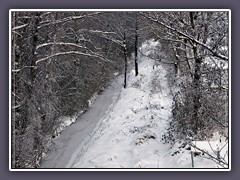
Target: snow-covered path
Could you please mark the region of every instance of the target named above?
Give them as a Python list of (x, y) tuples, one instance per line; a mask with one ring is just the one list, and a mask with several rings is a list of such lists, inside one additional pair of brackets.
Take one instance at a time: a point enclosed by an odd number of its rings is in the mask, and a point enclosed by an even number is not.
[(74, 152), (85, 138), (91, 133), (96, 126), (100, 119), (105, 115), (112, 104), (116, 101), (121, 90), (122, 89), (123, 77), (119, 76), (114, 82), (101, 93), (103, 94), (98, 95), (96, 100), (91, 106), (89, 110), (81, 116), (78, 119), (75, 123), (70, 126), (57, 138), (53, 140), (54, 146), (54, 150), (49, 154), (43, 158), (42, 164), (40, 168), (65, 168), (68, 163)]
[[(66, 129), (60, 137), (54, 141), (56, 150), (51, 155), (44, 159), (41, 168), (164, 168), (191, 167), (191, 161), (180, 157), (172, 156), (175, 150), (170, 147), (170, 144), (164, 144), (162, 137), (166, 131), (167, 124), (171, 119), (171, 115), (172, 99), (168, 85), (167, 72), (162, 65), (156, 66), (154, 61), (143, 56), (139, 60), (139, 74), (136, 78), (134, 70), (128, 73), (127, 89), (122, 89), (122, 79), (121, 77), (108, 88), (104, 91), (102, 95), (98, 96), (96, 101), (86, 113), (82, 115), (76, 123)], [(160, 44), (152, 42), (149, 44), (144, 44), (141, 48), (146, 55), (151, 54), (151, 49), (155, 49)]]
[[(169, 73), (162, 64), (158, 64), (145, 56), (139, 57), (139, 74), (136, 78), (134, 69), (128, 73), (127, 88), (123, 90), (122, 85), (123, 79), (121, 76), (99, 95), (94, 103), (88, 111), (82, 115), (76, 123), (66, 129), (61, 136), (54, 141), (56, 150), (49, 156), (45, 157), (41, 168), (191, 168), (192, 164), (189, 146), (180, 141), (171, 146), (170, 144), (166, 142), (164, 137), (167, 133), (167, 129), (172, 117), (172, 97), (168, 83), (167, 77)], [(216, 164), (206, 158), (194, 157), (194, 166), (198, 168), (217, 168)], [(155, 54), (152, 50), (160, 47), (159, 43), (154, 41), (150, 41), (142, 45), (140, 49), (145, 55)]]
[[(169, 144), (164, 144), (162, 137), (166, 131), (167, 124), (171, 118), (172, 97), (171, 96), (167, 81), (167, 71), (161, 66), (156, 66), (155, 62), (145, 57), (141, 57), (139, 60), (139, 75), (135, 78), (135, 73), (133, 69), (128, 75), (128, 85), (126, 89), (123, 89), (117, 101), (105, 115), (95, 129), (79, 146), (74, 153), (66, 167), (69, 168), (161, 168), (176, 167), (176, 162), (174, 158), (170, 158), (172, 154)], [(190, 166), (190, 161), (186, 164)]]
[[(171, 98), (167, 91), (166, 79), (162, 79), (161, 74), (156, 81), (161, 82), (161, 86), (154, 90), (152, 88), (153, 79), (157, 70), (153, 71), (153, 61), (145, 61), (139, 63), (139, 70), (140, 74), (136, 79), (134, 76), (134, 72), (130, 73), (130, 76), (128, 80), (128, 87), (122, 91), (118, 101), (101, 121), (96, 130), (92, 133), (90, 137), (80, 144), (78, 149), (74, 153), (70, 161), (67, 166), (69, 168), (134, 168), (147, 167), (156, 168), (162, 166), (166, 167), (166, 164), (159, 161), (159, 156), (165, 155), (169, 146), (167, 145), (162, 146), (161, 138), (164, 132), (165, 126), (171, 114)], [(163, 69), (161, 69), (163, 77), (165, 74)]]

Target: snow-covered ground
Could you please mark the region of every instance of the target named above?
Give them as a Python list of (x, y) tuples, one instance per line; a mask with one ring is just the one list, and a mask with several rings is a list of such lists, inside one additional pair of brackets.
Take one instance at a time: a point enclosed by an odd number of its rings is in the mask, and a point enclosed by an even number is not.
[[(172, 97), (168, 85), (167, 72), (161, 64), (156, 66), (154, 61), (143, 55), (139, 60), (139, 75), (135, 78), (135, 73), (133, 69), (128, 75), (127, 88), (122, 90), (117, 98), (117, 102), (111, 105), (104, 117), (100, 121), (94, 130), (79, 146), (75, 151), (72, 156), (66, 167), (69, 168), (192, 168), (192, 163), (191, 154), (188, 146), (182, 146), (181, 141), (172, 146), (163, 142), (162, 137), (166, 131), (166, 129), (171, 118)], [(194, 159), (194, 168), (218, 168), (219, 166), (211, 160), (197, 156)], [(142, 45), (141, 49), (144, 54), (149, 55), (153, 49), (158, 49), (159, 44), (153, 41), (149, 41)]]
[[(165, 155), (164, 153), (168, 151), (169, 146), (163, 145), (160, 141), (166, 127), (167, 122), (171, 116), (171, 105), (172, 103), (167, 84), (166, 75), (166, 71), (160, 66), (154, 70), (153, 69), (154, 62), (143, 57), (139, 63), (139, 74), (136, 78), (134, 70), (129, 74), (128, 83), (128, 87), (122, 91), (116, 104), (111, 109), (107, 115), (98, 125), (95, 130), (79, 147), (75, 152), (67, 167), (82, 168), (92, 167), (101, 168), (144, 168), (149, 167), (153, 168), (162, 167), (166, 167), (165, 163), (159, 161), (159, 156)], [(152, 84), (159, 84), (156, 86)]]
[[(132, 70), (128, 73), (127, 88), (125, 89), (121, 88), (123, 80), (120, 76), (117, 80), (100, 95), (96, 97), (96, 102), (93, 103), (88, 111), (81, 116), (74, 124), (67, 128), (76, 118), (63, 118), (63, 128), (67, 127), (59, 137), (54, 140), (56, 151), (45, 157), (41, 168), (192, 168), (192, 160), (194, 164), (194, 168), (222, 168), (217, 163), (210, 159), (196, 148), (191, 147), (182, 141), (177, 142), (173, 145), (165, 142), (163, 136), (166, 132), (172, 117), (172, 92), (175, 91), (168, 86), (168, 78), (169, 73), (162, 64), (158, 64), (146, 56), (154, 54), (154, 50), (161, 50), (161, 45), (157, 42), (151, 40), (146, 42), (141, 46), (140, 50), (143, 55), (139, 59), (139, 74), (136, 78), (134, 70)], [(193, 145), (210, 153), (213, 157), (217, 157), (216, 150), (221, 150), (220, 154), (227, 162), (228, 156), (228, 144), (223, 140), (219, 143), (220, 136), (217, 133), (210, 142), (192, 142)], [(201, 154), (192, 159), (191, 151)]]
[(96, 96), (96, 98), (87, 111), (76, 118), (75, 116), (71, 117), (61, 117), (62, 122), (61, 126), (58, 130), (57, 135), (60, 135), (55, 138), (51, 140), (51, 144), (50, 151), (46, 154), (44, 156), (42, 160), (40, 168), (65, 168), (75, 150), (77, 149), (79, 145), (93, 130), (102, 117), (106, 114), (110, 104), (112, 104), (116, 101), (121, 89), (123, 80), (122, 76), (116, 77), (114, 82), (111, 83), (111, 85), (104, 89), (104, 90), (101, 94)]

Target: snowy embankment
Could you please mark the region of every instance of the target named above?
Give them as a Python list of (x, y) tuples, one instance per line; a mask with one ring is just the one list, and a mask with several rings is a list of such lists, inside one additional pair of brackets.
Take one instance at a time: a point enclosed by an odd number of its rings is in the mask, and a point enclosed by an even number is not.
[[(115, 102), (120, 92), (122, 85), (123, 80), (122, 76), (119, 76), (114, 79), (115, 81), (110, 83), (110, 85), (103, 90), (96, 98), (87, 111), (80, 116), (76, 118), (72, 117), (61, 117), (62, 125), (59, 129), (61, 133), (57, 137), (52, 139), (49, 145), (49, 149), (48, 153), (44, 155), (42, 159), (40, 168), (65, 168), (70, 159), (75, 151), (78, 147), (81, 142), (92, 133), (94, 129), (100, 120), (100, 118), (104, 116), (109, 108), (109, 106)], [(75, 119), (76, 121), (75, 123), (71, 124)]]
[[(127, 89), (122, 89), (117, 98), (107, 111), (91, 134), (83, 140), (76, 149), (66, 167), (69, 168), (191, 168), (192, 164), (189, 145), (183, 146), (181, 142), (177, 143), (173, 146), (163, 141), (163, 136), (171, 119), (172, 97), (168, 85), (167, 72), (162, 65), (156, 65), (154, 61), (144, 56), (139, 59), (139, 74), (136, 78), (134, 70), (128, 73)], [(217, 164), (208, 159), (198, 158), (194, 158), (194, 167), (198, 168), (217, 168)], [(155, 49), (159, 44), (153, 41), (151, 41), (142, 45), (142, 50), (146, 55), (151, 53), (151, 49)]]
[[(87, 108), (83, 110), (80, 111), (80, 112), (73, 114), (75, 115), (69, 116), (63, 116), (59, 117), (57, 121), (61, 123), (60, 124), (59, 126), (54, 133), (54, 137), (56, 137), (60, 136), (61, 133), (68, 127), (77, 121), (78, 117), (82, 115), (85, 111), (86, 113)], [(88, 107), (92, 107), (91, 106), (95, 101), (97, 97), (98, 93), (99, 92), (97, 92), (93, 94), (92, 99), (91, 97), (88, 101)]]

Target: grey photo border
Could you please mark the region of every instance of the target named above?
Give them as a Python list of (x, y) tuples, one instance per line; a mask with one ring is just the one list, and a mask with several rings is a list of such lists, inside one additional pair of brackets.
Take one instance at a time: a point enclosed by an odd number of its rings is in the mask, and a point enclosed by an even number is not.
[[(1, 14), (0, 18), (1, 24), (0, 32), (1, 36), (1, 44), (0, 53), (2, 57), (1, 60), (0, 80), (1, 84), (0, 93), (0, 111), (2, 124), (1, 125), (1, 136), (0, 170), (1, 178), (8, 179), (12, 179), (16, 178), (20, 179), (33, 178), (37, 179), (44, 178), (68, 178), (68, 176), (62, 175), (54, 176), (49, 174), (46, 176), (44, 172), (41, 176), (32, 175), (32, 171), (27, 175), (21, 175), (27, 173), (22, 171), (20, 175), (16, 175), (17, 172), (9, 172), (8, 167), (8, 157), (9, 153), (8, 146), (8, 128), (9, 124), (8, 119), (8, 112), (9, 104), (8, 100), (9, 84), (8, 71), (9, 67), (8, 46), (8, 15), (9, 9), (17, 9), (21, 8), (28, 9), (36, 8), (37, 9), (41, 8), (46, 9), (52, 8), (63, 9), (68, 9), (77, 8), (86, 9), (90, 8), (99, 9), (103, 8), (105, 9), (110, 8), (117, 9), (115, 8), (124, 9), (124, 8), (131, 9), (135, 8), (142, 9), (168, 9), (166, 8), (174, 9), (179, 8), (210, 9), (214, 8), (219, 9), (231, 9), (232, 15), (232, 38), (232, 57), (232, 79), (230, 80), (232, 83), (232, 106), (232, 119), (237, 119), (238, 112), (236, 108), (238, 108), (237, 103), (239, 99), (237, 93), (240, 88), (235, 78), (238, 76), (238, 69), (239, 61), (237, 61), (235, 48), (237, 48), (237, 43), (239, 39), (239, 35), (234, 32), (239, 32), (239, 27), (237, 27), (237, 19), (234, 17), (239, 17), (239, 13), (237, 10), (238, 0), (231, 1), (225, 0), (203, 0), (199, 1), (183, 0), (170, 0), (166, 1), (148, 0), (149, 1), (139, 0), (134, 2), (125, 0), (118, 1), (104, 0), (100, 1), (94, 0), (82, 1), (84, 0), (70, 0), (66, 1), (62, 0), (55, 1), (43, 0), (39, 1), (19, 0), (17, 1), (11, 0), (1, 2)], [(130, 178), (149, 178), (150, 173), (152, 178), (177, 178), (184, 179), (187, 177), (197, 179), (207, 177), (211, 179), (214, 178), (219, 179), (232, 178), (236, 179), (239, 174), (237, 164), (237, 160), (236, 156), (239, 149), (239, 144), (235, 141), (238, 134), (237, 128), (240, 123), (237, 121), (232, 121), (232, 158), (232, 172), (223, 172), (219, 173), (215, 172), (208, 173), (194, 172), (195, 173), (201, 173), (201, 176), (196, 175), (191, 172), (183, 173), (180, 172), (162, 173), (160, 177), (156, 172), (152, 173), (148, 172), (139, 174), (138, 172), (125, 173), (121, 173), (121, 176), (116, 176), (115, 172), (99, 172), (103, 175), (99, 176), (97, 172), (84, 172), (80, 176), (75, 173), (71, 174), (76, 178), (101, 178), (106, 179), (106, 177), (118, 179), (126, 177), (126, 175)], [(177, 174), (181, 173), (181, 177)], [(187, 176), (183, 175), (187, 173)]]

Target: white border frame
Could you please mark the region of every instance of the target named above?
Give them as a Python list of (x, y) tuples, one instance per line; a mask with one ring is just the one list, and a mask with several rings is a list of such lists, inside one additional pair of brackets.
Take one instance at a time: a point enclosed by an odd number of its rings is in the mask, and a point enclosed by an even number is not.
[[(229, 9), (10, 9), (9, 12), (9, 171), (231, 171), (231, 116), (231, 10)], [(11, 38), (11, 14), (15, 11), (20, 12), (27, 11), (34, 12), (39, 11), (44, 12), (51, 11), (55, 12), (78, 11), (87, 11), (89, 12), (94, 11), (117, 12), (136, 11), (134, 12), (140, 11), (144, 12), (163, 11), (170, 12), (175, 11), (179, 11), (183, 12), (188, 11), (188, 12), (195, 11), (200, 11), (204, 12), (211, 11), (225, 11), (229, 13), (229, 59), (228, 63), (229, 67), (229, 118), (229, 142), (228, 146), (229, 150), (228, 154), (229, 158), (229, 168), (227, 169), (221, 169), (223, 168), (215, 169), (203, 169), (205, 168), (199, 169), (182, 169), (178, 168), (166, 169), (156, 169), (158, 168), (148, 169), (114, 169), (116, 168), (108, 169), (76, 169), (72, 168), (72, 169), (63, 168), (55, 169), (57, 168), (47, 169), (15, 169), (11, 168), (11, 156), (12, 152), (11, 145), (11, 128), (12, 124), (11, 107), (11, 88), (12, 90), (11, 84), (12, 80), (11, 73), (11, 69), (12, 65), (11, 60), (11, 49), (12, 45)]]

